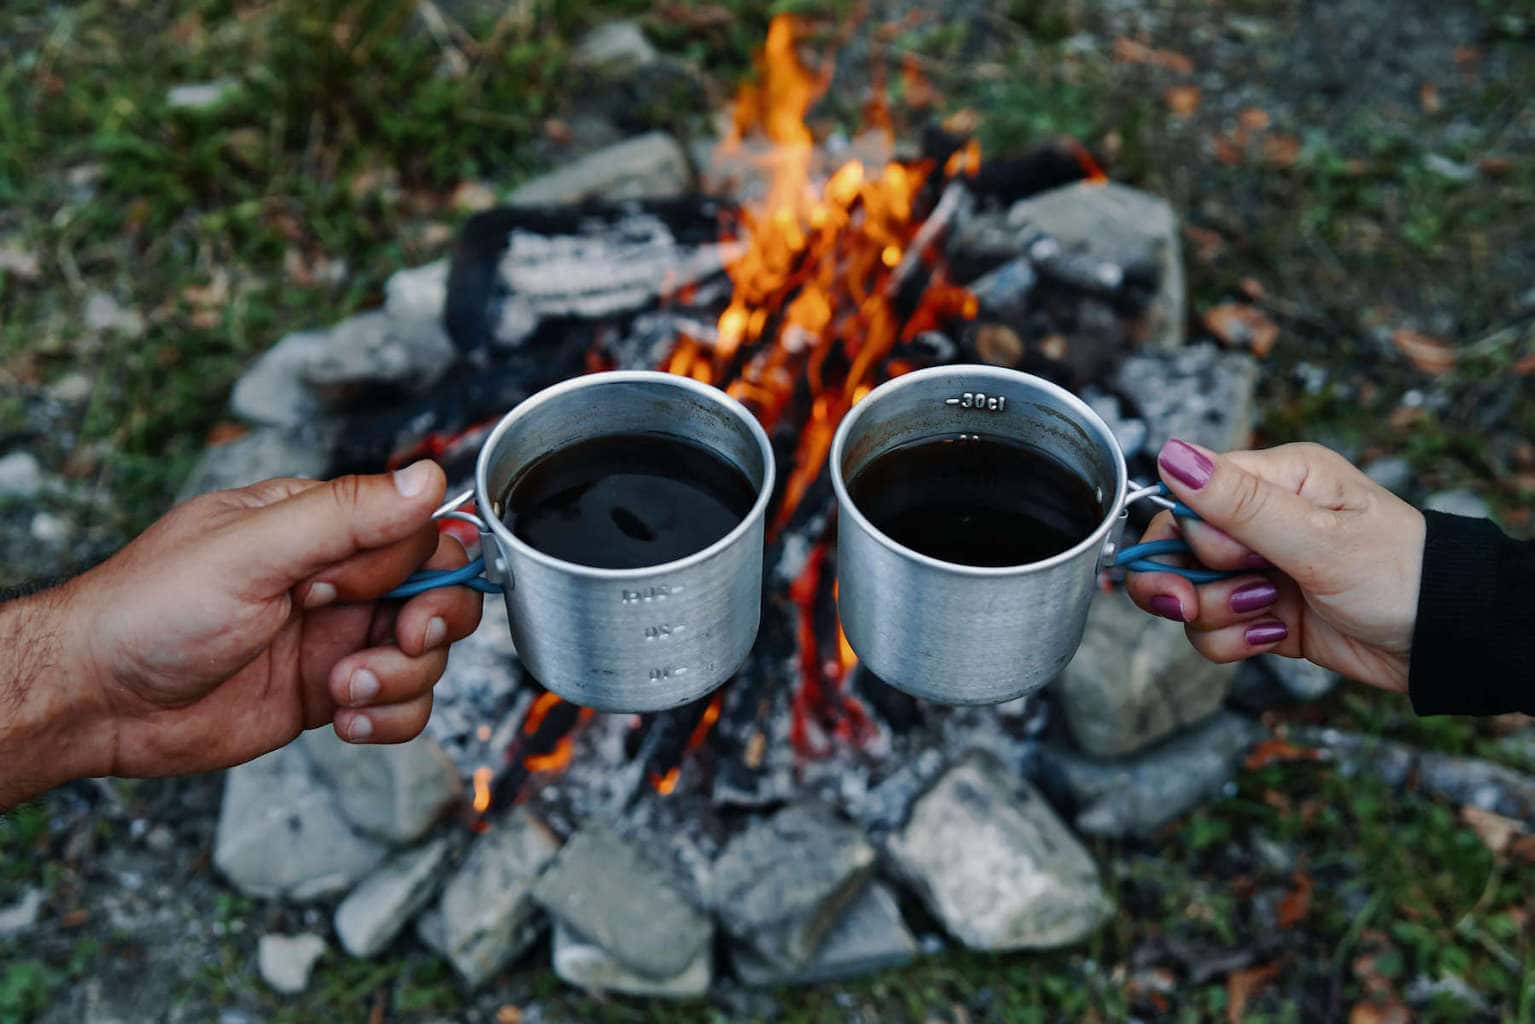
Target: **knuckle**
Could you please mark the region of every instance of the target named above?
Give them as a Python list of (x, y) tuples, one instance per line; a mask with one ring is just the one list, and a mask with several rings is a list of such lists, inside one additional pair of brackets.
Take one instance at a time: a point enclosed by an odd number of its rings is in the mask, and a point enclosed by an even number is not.
[(1239, 526), (1250, 524), (1262, 515), (1266, 502), (1266, 492), (1260, 480), (1251, 474), (1243, 472), (1234, 475), (1229, 487), (1228, 516), (1231, 521)]
[(346, 475), (332, 481), (329, 488), (330, 494), (341, 511), (350, 512), (358, 507), (362, 502), (364, 481), (362, 477), (357, 475)]

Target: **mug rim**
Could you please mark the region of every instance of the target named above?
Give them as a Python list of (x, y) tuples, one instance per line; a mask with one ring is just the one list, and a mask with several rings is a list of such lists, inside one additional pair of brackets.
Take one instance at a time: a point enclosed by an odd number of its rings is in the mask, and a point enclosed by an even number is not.
[[(507, 412), (487, 437), (476, 460), (475, 493), (482, 519), (500, 543), (508, 544), (514, 551), (546, 568), (583, 577), (606, 580), (641, 580), (661, 573), (684, 570), (705, 561), (741, 540), (764, 516), (775, 485), (775, 466), (771, 444), (761, 423), (742, 403), (721, 389), (684, 376), (653, 370), (615, 370), (587, 374), (566, 379), (534, 393)], [(747, 424), (749, 432), (756, 442), (763, 465), (762, 479), (754, 505), (738, 524), (716, 542), (681, 558), (644, 567), (607, 569), (564, 560), (540, 551), (518, 538), (494, 512), (494, 505), (488, 494), (488, 475), (491, 457), (503, 437), (532, 411), (573, 391), (624, 383), (650, 383), (681, 388), (703, 399), (720, 404)]]
[[(924, 368), (890, 379), (872, 390), (844, 416), (834, 437), (829, 455), (833, 488), (839, 504), (867, 534), (896, 555), (933, 569), (982, 578), (1000, 578), (1047, 570), (1075, 560), (1095, 546), (1101, 550), (1108, 535), (1123, 508), (1128, 485), (1128, 471), (1120, 445), (1103, 419), (1076, 395), (1046, 379), (1014, 369), (983, 364), (952, 364)], [(1095, 431), (1111, 453), (1115, 471), (1115, 493), (1106, 506), (1100, 522), (1090, 534), (1074, 546), (1042, 560), (1005, 566), (977, 566), (943, 560), (924, 554), (898, 542), (873, 525), (850, 496), (842, 472), (842, 454), (848, 438), (866, 408), (876, 397), (889, 395), (928, 380), (952, 376), (985, 377), (1011, 380), (1039, 389), (1065, 403), (1084, 423)]]

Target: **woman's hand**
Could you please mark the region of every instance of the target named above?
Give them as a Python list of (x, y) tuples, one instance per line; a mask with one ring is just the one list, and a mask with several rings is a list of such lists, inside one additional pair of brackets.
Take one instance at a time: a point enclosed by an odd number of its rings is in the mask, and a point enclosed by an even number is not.
[(1336, 453), (1316, 444), (1293, 444), (1267, 450), (1219, 454), (1172, 439), (1158, 455), (1160, 475), (1175, 496), (1200, 515), (1204, 521), (1180, 520), (1165, 511), (1152, 520), (1143, 541), (1184, 537), (1200, 563), (1212, 569), (1253, 570), (1230, 580), (1197, 586), (1175, 574), (1131, 573), (1128, 592), (1142, 609), (1185, 624), (1191, 644), (1211, 661), (1230, 662), (1266, 652), (1307, 659), (1352, 679), (1397, 692), (1406, 692), (1426, 528), (1422, 514), (1378, 485)]

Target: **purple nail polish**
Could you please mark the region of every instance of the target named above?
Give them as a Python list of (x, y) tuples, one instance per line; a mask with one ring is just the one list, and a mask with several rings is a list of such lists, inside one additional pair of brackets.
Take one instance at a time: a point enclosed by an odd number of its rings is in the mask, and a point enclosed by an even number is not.
[(1243, 586), (1232, 592), (1229, 598), (1229, 606), (1234, 613), (1245, 613), (1267, 607), (1277, 600), (1278, 592), (1276, 587), (1268, 581), (1257, 581)]
[(1271, 563), (1261, 555), (1254, 553), (1250, 553), (1244, 558), (1244, 563), (1246, 567), (1254, 569), (1265, 569), (1272, 568)]
[(1163, 447), (1158, 457), (1159, 466), (1169, 475), (1186, 486), (1196, 490), (1204, 487), (1212, 477), (1215, 467), (1213, 462), (1201, 452), (1182, 441), (1172, 438)]
[(1149, 602), (1151, 610), (1156, 614), (1167, 619), (1180, 623), (1185, 621), (1180, 602), (1173, 595), (1159, 594), (1152, 597)]
[(1247, 628), (1244, 635), (1248, 645), (1254, 647), (1268, 646), (1284, 640), (1288, 635), (1288, 630), (1284, 623), (1276, 621), (1255, 624)]

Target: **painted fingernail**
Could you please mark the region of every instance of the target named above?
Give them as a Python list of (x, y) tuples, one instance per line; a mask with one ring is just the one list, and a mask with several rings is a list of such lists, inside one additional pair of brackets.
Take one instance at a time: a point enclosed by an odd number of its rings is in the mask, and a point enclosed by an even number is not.
[(1271, 563), (1261, 555), (1254, 553), (1249, 553), (1244, 560), (1244, 565), (1249, 568), (1256, 569), (1267, 569), (1272, 567)]
[(314, 609), (328, 605), (335, 601), (337, 594), (337, 588), (329, 583), (319, 582), (311, 585), (304, 598), (303, 604), (306, 609)]
[(350, 675), (348, 696), (350, 706), (357, 706), (365, 705), (375, 698), (380, 690), (380, 683), (376, 675), (366, 668), (358, 668)]
[(1185, 618), (1179, 600), (1171, 595), (1159, 594), (1152, 597), (1149, 602), (1151, 610), (1157, 615), (1176, 622), (1184, 622)]
[(368, 716), (359, 714), (351, 717), (346, 729), (346, 738), (353, 742), (359, 742), (367, 740), (374, 733), (373, 724)]
[(398, 492), (405, 497), (413, 497), (423, 492), (428, 485), (433, 474), (433, 465), (430, 460), (421, 460), (393, 474), (393, 479)]
[(1248, 627), (1244, 635), (1248, 646), (1259, 647), (1275, 644), (1287, 638), (1288, 630), (1283, 622), (1274, 621), (1256, 624)]
[(424, 636), (424, 649), (433, 649), (440, 645), (446, 637), (447, 631), (445, 621), (440, 617), (432, 617), (427, 624)]
[(1246, 613), (1270, 606), (1277, 600), (1278, 592), (1276, 587), (1268, 581), (1260, 581), (1245, 585), (1232, 592), (1229, 598), (1229, 605), (1232, 611), (1238, 613)]
[(1163, 447), (1158, 456), (1158, 465), (1171, 476), (1186, 486), (1197, 490), (1203, 488), (1212, 477), (1215, 465), (1207, 456), (1181, 440), (1171, 439)]

